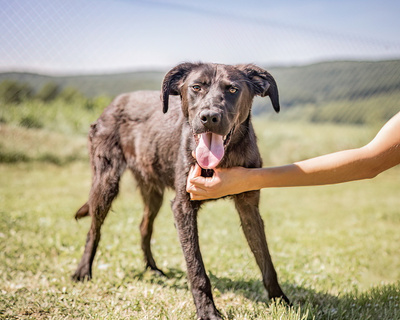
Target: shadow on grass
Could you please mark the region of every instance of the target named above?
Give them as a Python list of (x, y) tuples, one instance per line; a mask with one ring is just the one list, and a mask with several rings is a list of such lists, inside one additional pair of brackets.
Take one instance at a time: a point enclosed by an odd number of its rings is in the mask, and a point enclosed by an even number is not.
[(360, 319), (387, 320), (400, 319), (400, 283), (394, 284), (377, 286), (361, 293), (355, 288), (337, 296), (321, 292), (316, 292), (315, 290), (291, 284), (285, 284), (284, 288), (286, 292), (291, 298), (295, 305), (300, 307), (303, 314), (307, 314), (309, 319)]
[(137, 270), (133, 272), (133, 277), (136, 279), (147, 282), (153, 284), (157, 284), (161, 286), (170, 288), (177, 289), (189, 290), (189, 288), (186, 274), (187, 273), (179, 269), (171, 268), (166, 271), (163, 269), (165, 276), (161, 275), (160, 274), (150, 270), (145, 270), (139, 271)]
[[(291, 301), (295, 310), (299, 310), (301, 319), (341, 319), (345, 320), (349, 319), (362, 320), (368, 319), (375, 320), (387, 320), (400, 319), (400, 282), (396, 284), (378, 286), (364, 292), (360, 292), (355, 288), (337, 296), (294, 284), (286, 283), (282, 285), (284, 291)], [(262, 283), (259, 279), (249, 280), (234, 280), (224, 277), (217, 277), (209, 271), (209, 276), (213, 287), (223, 293), (233, 292), (255, 302), (261, 302), (267, 304), (271, 303), (267, 295), (264, 287)], [(135, 272), (135, 278), (155, 284), (171, 288), (189, 290), (186, 276), (186, 272), (178, 269), (169, 269), (166, 273), (166, 277), (160, 276), (156, 276), (151, 271)]]

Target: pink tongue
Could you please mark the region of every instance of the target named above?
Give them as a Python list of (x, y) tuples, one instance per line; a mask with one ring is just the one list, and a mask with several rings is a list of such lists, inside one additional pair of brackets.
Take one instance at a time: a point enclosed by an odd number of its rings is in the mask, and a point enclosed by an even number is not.
[(224, 155), (223, 137), (220, 135), (208, 132), (210, 133), (205, 133), (201, 134), (198, 145), (196, 149), (196, 158), (198, 163), (202, 168), (207, 169), (212, 169), (216, 167), (219, 163)]

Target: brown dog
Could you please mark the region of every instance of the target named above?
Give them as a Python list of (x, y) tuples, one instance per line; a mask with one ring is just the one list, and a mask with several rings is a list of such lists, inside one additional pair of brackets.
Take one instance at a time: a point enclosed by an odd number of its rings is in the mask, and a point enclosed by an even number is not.
[[(212, 168), (237, 166), (252, 167), (262, 167), (262, 162), (256, 143), (256, 137), (250, 120), (252, 102), (255, 95), (269, 96), (275, 111), (279, 111), (278, 90), (274, 79), (268, 72), (254, 65), (241, 65), (237, 66), (196, 63), (183, 63), (170, 70), (165, 76), (162, 86), (162, 105), (158, 92), (135, 92), (118, 96), (105, 110), (98, 120), (90, 127), (89, 144), (93, 180), (88, 202), (75, 214), (77, 219), (87, 215), (93, 217), (82, 259), (73, 277), (77, 282), (92, 278), (92, 264), (100, 238), (100, 229), (115, 197), (118, 193), (120, 177), (127, 167), (133, 172), (141, 192), (144, 203), (144, 215), (140, 227), (142, 239), (141, 243), (147, 267), (161, 273), (153, 258), (150, 246), (153, 223), (162, 203), (164, 190), (167, 186), (176, 190), (176, 196), (172, 203), (175, 222), (187, 266), (188, 277), (199, 319), (219, 319), (220, 315), (213, 302), (210, 281), (206, 274), (199, 246), (197, 224), (197, 214), (202, 202), (191, 201), (185, 189), (189, 168), (196, 162), (191, 153), (195, 151), (197, 160), (205, 174), (212, 174)], [(242, 228), (262, 274), (264, 284), (271, 298), (281, 298), (288, 302), (278, 283), (276, 273), (268, 250), (263, 223), (259, 213), (259, 190), (232, 196), (241, 220)]]

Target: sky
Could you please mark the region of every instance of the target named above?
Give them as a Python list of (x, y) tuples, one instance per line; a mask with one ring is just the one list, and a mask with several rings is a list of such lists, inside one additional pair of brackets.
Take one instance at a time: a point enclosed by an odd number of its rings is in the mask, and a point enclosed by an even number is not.
[(396, 0), (287, 0), (248, 0), (244, 1), (208, 0), (196, 1), (176, 0), (0, 0), (0, 71), (26, 71), (50, 74), (80, 74), (121, 72), (139, 70), (157, 70), (166, 69), (184, 61), (198, 61), (230, 64), (243, 63), (254, 63), (265, 66), (300, 65), (329, 60), (383, 60), (400, 58), (400, 1)]

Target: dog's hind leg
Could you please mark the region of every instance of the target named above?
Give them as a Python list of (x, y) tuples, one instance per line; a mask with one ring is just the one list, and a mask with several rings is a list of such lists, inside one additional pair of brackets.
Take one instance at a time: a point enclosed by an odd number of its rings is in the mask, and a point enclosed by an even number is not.
[(144, 185), (140, 185), (140, 189), (142, 196), (144, 204), (144, 208), (143, 217), (140, 225), (141, 241), (141, 247), (143, 251), (146, 265), (146, 268), (149, 268), (159, 274), (164, 276), (164, 273), (157, 267), (151, 251), (151, 240), (153, 229), (153, 224), (156, 217), (162, 204), (163, 200), (163, 191), (154, 189), (152, 186)]
[(107, 146), (104, 145), (96, 149), (92, 147), (91, 162), (93, 169), (93, 181), (88, 202), (89, 212), (92, 220), (90, 229), (88, 233), (84, 252), (77, 269), (72, 277), (76, 281), (90, 280), (92, 276), (92, 265), (100, 238), (100, 229), (110, 209), (112, 202), (117, 195), (119, 190), (119, 181), (126, 165), (119, 146), (115, 146), (110, 150), (105, 150)]
[(234, 196), (235, 204), (240, 216), (242, 228), (248, 243), (254, 255), (262, 274), (264, 286), (268, 292), (270, 299), (278, 298), (282, 298), (286, 303), (290, 304), (289, 300), (284, 294), (278, 282), (277, 275), (273, 265), (267, 244), (264, 228), (264, 224), (259, 212), (258, 206), (259, 202), (259, 191), (251, 191), (253, 192), (248, 192)]

